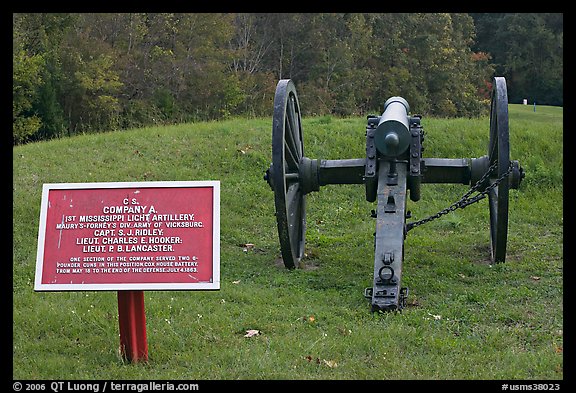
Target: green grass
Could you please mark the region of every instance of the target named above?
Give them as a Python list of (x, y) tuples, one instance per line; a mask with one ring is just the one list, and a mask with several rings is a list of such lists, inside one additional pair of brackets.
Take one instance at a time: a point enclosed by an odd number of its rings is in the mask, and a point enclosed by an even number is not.
[[(87, 135), (14, 147), (13, 152), (13, 379), (519, 379), (563, 379), (563, 108), (510, 105), (511, 157), (520, 161), (527, 174), (519, 190), (511, 190), (507, 263), (490, 266), (488, 209), (486, 200), (411, 231), (406, 239), (403, 284), (411, 289), (407, 307), (402, 313), (372, 314), (362, 292), (372, 281), (374, 220), (369, 215), (375, 204), (366, 203), (364, 187), (356, 185), (328, 186), (308, 196), (305, 268), (288, 272), (279, 260), (279, 245), (274, 214), (273, 193), (262, 178), (271, 160), (271, 119), (237, 119)], [(42, 183), (68, 182), (221, 180), (221, 291), (147, 291), (145, 295), (150, 362), (146, 364), (126, 364), (119, 355), (117, 300), (115, 292), (33, 292), (33, 287)], [(305, 155), (311, 158), (339, 159), (365, 156), (365, 118), (304, 118)], [(488, 119), (424, 119), (426, 157), (478, 157), (487, 153)], [(421, 201), (408, 203), (414, 219), (424, 218), (453, 203), (468, 189), (464, 186), (423, 184)], [(259, 329), (261, 334), (251, 338), (243, 337), (247, 329)], [(244, 243), (256, 244), (245, 253)]]

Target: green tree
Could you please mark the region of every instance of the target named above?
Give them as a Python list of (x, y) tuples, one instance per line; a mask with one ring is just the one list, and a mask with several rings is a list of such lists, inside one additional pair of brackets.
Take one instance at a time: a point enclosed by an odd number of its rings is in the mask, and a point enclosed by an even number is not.
[(477, 35), (476, 50), (489, 53), (492, 57), (497, 75), (504, 75), (507, 79), (509, 98), (510, 102), (521, 102), (524, 98), (544, 104), (555, 105), (563, 105), (563, 14), (545, 13), (492, 13), (490, 14), (472, 14), (475, 21)]
[(105, 130), (117, 128), (119, 108), (117, 96), (115, 96), (122, 84), (117, 73), (113, 68), (114, 63), (112, 57), (106, 54), (102, 54), (96, 57), (90, 56), (86, 58), (78, 56), (78, 69), (74, 74), (77, 81), (78, 90), (78, 94), (80, 101), (76, 103), (82, 122), (82, 130)]
[(22, 47), (21, 43), (16, 42), (13, 51), (13, 143), (18, 144), (27, 141), (30, 137), (36, 133), (41, 126), (41, 120), (38, 115), (30, 111), (36, 98), (38, 86), (42, 83), (41, 73), (44, 66), (44, 59), (39, 55), (28, 55)]
[(232, 61), (230, 67), (238, 81), (242, 97), (237, 107), (237, 113), (242, 113), (254, 116), (259, 115), (268, 115), (273, 103), (274, 90), (276, 82), (273, 72), (265, 67), (264, 60), (274, 44), (274, 38), (272, 34), (273, 27), (268, 24), (264, 14), (239, 13), (234, 15), (234, 33), (229, 42), (230, 53)]
[[(51, 14), (14, 14), (14, 129), (20, 141), (49, 138), (61, 135), (146, 125), (218, 118), (231, 115), (269, 115), (278, 78), (292, 78), (297, 86), (304, 114), (327, 114), (346, 115), (380, 112), (386, 99), (394, 94), (404, 96), (416, 112), (441, 116), (477, 116), (486, 105), (493, 53), (474, 45), (475, 33), (473, 21), (468, 14), (422, 13), (251, 13), (231, 14), (149, 13), (101, 13)], [(561, 46), (561, 18), (545, 17), (539, 41), (533, 43), (535, 53), (552, 41)], [(539, 91), (558, 91), (558, 78), (545, 77)], [(550, 73), (557, 73), (546, 56), (541, 56), (534, 64)], [(516, 67), (511, 84), (517, 86), (529, 72), (520, 73), (520, 64), (508, 62)], [(517, 17), (512, 21), (519, 26), (526, 21)], [(556, 28), (551, 35), (543, 33), (552, 25)]]
[[(61, 79), (65, 76), (65, 72), (61, 69), (60, 52), (62, 42), (75, 22), (76, 17), (70, 14), (47, 13), (33, 13), (29, 14), (13, 14), (13, 28), (14, 34), (19, 36), (21, 48), (30, 56), (43, 58), (43, 65), (39, 70), (41, 82), (36, 86), (30, 110), (36, 118), (40, 120), (40, 124), (37, 130), (28, 137), (32, 140), (45, 139), (61, 135), (65, 125), (61, 103)], [(15, 51), (14, 55), (18, 56)]]

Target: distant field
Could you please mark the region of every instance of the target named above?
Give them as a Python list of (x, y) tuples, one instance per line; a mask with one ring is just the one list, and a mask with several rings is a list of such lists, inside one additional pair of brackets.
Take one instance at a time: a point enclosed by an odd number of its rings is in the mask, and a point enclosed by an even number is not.
[[(367, 203), (363, 185), (327, 186), (307, 197), (307, 239), (305, 268), (288, 272), (281, 263), (272, 192), (262, 177), (271, 160), (271, 119), (236, 119), (86, 135), (13, 147), (13, 379), (186, 379), (395, 379), (554, 380), (563, 378), (563, 108), (510, 105), (511, 158), (520, 161), (527, 175), (519, 190), (510, 191), (508, 255), (506, 264), (489, 265), (489, 225), (487, 200), (411, 231), (406, 239), (403, 284), (411, 289), (407, 307), (402, 313), (372, 314), (362, 291), (372, 283), (374, 220), (369, 217), (376, 204)], [(156, 181), (221, 180), (221, 290), (212, 292), (148, 291), (145, 295), (150, 363), (126, 365), (119, 355), (117, 296), (115, 292), (33, 292), (42, 183), (72, 182)], [(363, 158), (365, 154), (365, 117), (339, 119), (330, 116), (304, 118), (305, 156), (326, 159)], [(477, 119), (424, 119), (426, 157), (465, 158), (486, 155), (489, 132), (488, 117)], [(423, 184), (421, 201), (407, 203), (415, 220), (444, 209), (466, 192), (467, 186)], [(260, 334), (250, 338), (243, 337), (247, 329), (258, 329)], [(245, 243), (255, 244), (245, 251)]]

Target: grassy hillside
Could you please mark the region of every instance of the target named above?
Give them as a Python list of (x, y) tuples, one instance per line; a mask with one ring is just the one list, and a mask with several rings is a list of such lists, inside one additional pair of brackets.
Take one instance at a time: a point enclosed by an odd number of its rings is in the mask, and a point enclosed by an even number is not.
[[(362, 292), (372, 281), (374, 220), (369, 217), (376, 204), (366, 203), (363, 185), (328, 186), (308, 196), (305, 268), (288, 272), (281, 263), (274, 213), (274, 195), (262, 177), (271, 160), (271, 119), (238, 119), (88, 135), (13, 148), (13, 379), (563, 379), (563, 108), (510, 105), (511, 157), (519, 160), (527, 173), (520, 190), (511, 190), (507, 263), (489, 265), (489, 214), (486, 200), (411, 231), (406, 239), (403, 284), (411, 289), (407, 307), (402, 313), (372, 314)], [(33, 287), (42, 183), (70, 182), (221, 180), (221, 291), (206, 292), (147, 291), (145, 297), (150, 363), (125, 365), (119, 355), (117, 300), (116, 292), (33, 292)], [(362, 158), (365, 153), (365, 117), (342, 119), (319, 117), (304, 119), (305, 155), (311, 158)], [(489, 119), (424, 119), (426, 157), (478, 157), (487, 153)], [(423, 184), (421, 201), (408, 203), (414, 219), (420, 219), (445, 208), (467, 191), (467, 186)], [(258, 329), (262, 334), (249, 338), (243, 337), (247, 329)], [(256, 245), (245, 251), (245, 243)]]

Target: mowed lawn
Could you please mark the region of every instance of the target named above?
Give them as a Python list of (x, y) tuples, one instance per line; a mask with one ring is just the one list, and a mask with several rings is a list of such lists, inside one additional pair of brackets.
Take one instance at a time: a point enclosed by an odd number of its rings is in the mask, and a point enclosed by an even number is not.
[[(563, 108), (510, 105), (511, 158), (519, 160), (527, 174), (519, 190), (510, 191), (508, 250), (506, 264), (489, 264), (489, 214), (487, 200), (412, 230), (405, 240), (403, 285), (410, 288), (407, 307), (400, 313), (371, 313), (369, 302), (362, 294), (372, 281), (375, 221), (369, 214), (376, 205), (366, 201), (363, 185), (331, 185), (307, 196), (307, 228), (305, 268), (289, 271), (282, 264), (275, 218), (273, 192), (262, 178), (271, 161), (271, 119), (235, 119), (85, 135), (13, 147), (13, 379), (145, 380), (260, 379), (471, 380), (563, 380), (563, 261)], [(118, 309), (116, 292), (34, 292), (34, 281), (41, 194), (43, 183), (170, 181), (178, 180), (219, 180), (221, 184), (221, 287), (219, 291), (145, 291), (149, 363), (129, 365), (119, 354)], [(303, 118), (305, 156), (328, 159), (361, 158), (365, 157), (365, 117), (339, 118), (327, 116)], [(473, 119), (422, 118), (426, 135), (424, 157), (471, 158), (487, 154), (489, 118)], [(467, 191), (467, 186), (423, 184), (421, 201), (407, 203), (414, 219), (422, 219), (450, 205)], [(257, 336), (245, 337), (247, 330), (259, 330)]]

